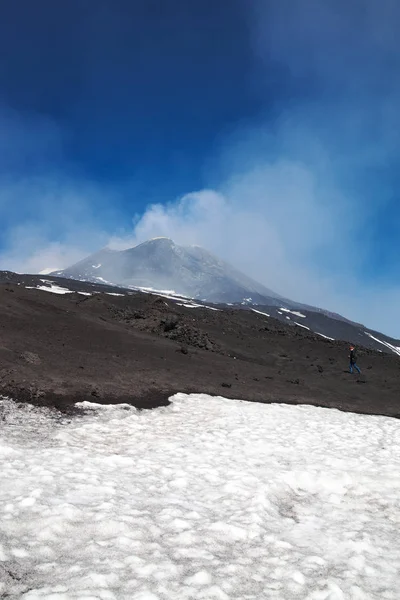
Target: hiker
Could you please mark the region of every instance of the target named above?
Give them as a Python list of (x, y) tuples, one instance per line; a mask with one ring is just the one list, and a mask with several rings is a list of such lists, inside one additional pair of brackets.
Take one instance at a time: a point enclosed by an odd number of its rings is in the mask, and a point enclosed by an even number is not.
[(353, 372), (353, 368), (355, 368), (358, 373), (361, 374), (361, 370), (359, 368), (356, 363), (357, 359), (356, 351), (354, 346), (350, 346), (350, 352), (349, 356), (350, 364), (350, 371), (351, 375)]

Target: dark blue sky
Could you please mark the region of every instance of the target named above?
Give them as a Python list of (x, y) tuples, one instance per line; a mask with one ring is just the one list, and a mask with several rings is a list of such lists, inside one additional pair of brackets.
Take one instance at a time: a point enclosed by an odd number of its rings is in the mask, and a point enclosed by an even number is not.
[[(257, 91), (246, 4), (239, 0), (229, 1), (229, 11), (225, 0), (186, 1), (182, 0), (72, 0), (66, 2), (18, 0), (3, 4), (0, 11), (0, 97), (3, 103), (25, 115), (46, 116), (55, 122), (62, 135), (62, 149), (53, 158), (56, 164), (60, 161), (98, 181), (122, 180), (135, 178), (147, 193), (154, 193), (154, 180), (161, 181), (173, 196), (202, 187), (204, 162), (223, 133), (233, 128), (240, 119), (253, 119), (269, 106)], [(271, 84), (271, 106), (274, 101)]]
[[(398, 0), (324, 0), (34, 0), (16, 0), (0, 3), (0, 267), (24, 270), (48, 266), (59, 268), (116, 236), (136, 242), (148, 235), (168, 234), (180, 241), (202, 243), (281, 293), (314, 303), (322, 303), (356, 318), (364, 301), (369, 307), (359, 316), (372, 322), (384, 301), (395, 307), (400, 299), (400, 197), (400, 50), (396, 25), (400, 20)], [(221, 196), (191, 197), (189, 204), (178, 199), (203, 189), (213, 189)], [(150, 206), (160, 202), (158, 213)]]

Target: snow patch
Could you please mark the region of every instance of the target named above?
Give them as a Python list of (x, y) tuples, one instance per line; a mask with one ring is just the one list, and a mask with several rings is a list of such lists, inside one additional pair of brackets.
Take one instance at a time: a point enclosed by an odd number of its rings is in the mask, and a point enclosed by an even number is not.
[(306, 318), (306, 315), (303, 314), (297, 311), (294, 311), (284, 308), (281, 307), (280, 310), (286, 313), (290, 313), (293, 315), (298, 316), (296, 317)]
[(54, 284), (50, 286), (26, 286), (26, 289), (35, 289), (52, 293), (59, 294), (63, 294), (74, 293), (74, 292), (66, 288)]
[(243, 305), (252, 304), (253, 302), (252, 298), (250, 297), (248, 298), (243, 298), (242, 303), (241, 301), (241, 305)]
[(369, 337), (375, 341), (385, 346), (391, 350), (393, 352), (400, 356), (400, 347), (397, 347), (387, 342), (381, 340), (375, 337), (371, 334), (369, 332), (365, 331), (364, 333)]
[(297, 322), (293, 321), (295, 325), (296, 325), (309, 331), (310, 331), (310, 328), (304, 325)]
[[(96, 276), (95, 279), (101, 281), (101, 282), (106, 284), (109, 285), (114, 285), (114, 284), (106, 280), (102, 277), (98, 276)], [(84, 281), (84, 278), (83, 279)]]
[(59, 419), (50, 411), (0, 399), (1, 424), (0, 439), (0, 595), (15, 600), (76, 600), (85, 598), (117, 600), (240, 600), (253, 598), (327, 600), (373, 598), (398, 599), (400, 552), (398, 541), (400, 481), (400, 420), (354, 414), (307, 406), (266, 405), (198, 395), (175, 395), (172, 405), (152, 411), (137, 411), (128, 405), (110, 406), (83, 403), (86, 413), (76, 419)]
[(148, 287), (134, 286), (131, 285), (127, 287), (132, 290), (150, 294), (165, 298), (172, 300), (184, 300), (182, 299), (193, 300), (188, 296), (181, 294), (179, 294), (173, 290), (158, 290), (152, 287)]
[(190, 303), (181, 303), (177, 302), (176, 305), (181, 306), (188, 308), (204, 308), (215, 311), (219, 311), (222, 309), (217, 309), (217, 308), (206, 305), (200, 304)]
[(102, 266), (101, 262), (100, 264), (94, 265), (92, 265), (92, 268), (97, 269), (101, 267)]
[(317, 332), (314, 332), (318, 335), (328, 340), (332, 341), (336, 340), (334, 338), (330, 337), (327, 336), (321, 333)]
[(251, 310), (256, 313), (267, 317), (270, 317), (270, 315), (264, 312), (262, 312), (253, 308)]
[(175, 297), (180, 296), (173, 290), (158, 290), (154, 288), (150, 287), (137, 287), (136, 289), (143, 291), (160, 295), (174, 296)]

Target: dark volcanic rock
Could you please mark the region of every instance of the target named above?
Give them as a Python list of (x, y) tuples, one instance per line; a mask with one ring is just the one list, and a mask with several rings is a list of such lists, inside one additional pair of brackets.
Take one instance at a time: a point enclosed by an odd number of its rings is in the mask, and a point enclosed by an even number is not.
[(75, 401), (86, 400), (106, 403), (127, 402), (142, 408), (166, 404), (169, 396), (176, 392), (200, 392), (259, 402), (306, 403), (365, 413), (400, 415), (398, 388), (400, 369), (400, 357), (359, 347), (359, 360), (363, 376), (350, 375), (347, 370), (348, 345), (344, 342), (326, 340), (306, 330), (245, 310), (228, 309), (215, 312), (204, 308), (187, 308), (167, 299), (140, 293), (118, 296), (99, 292), (92, 296), (83, 296), (76, 293), (61, 295), (24, 287), (7, 280), (7, 284), (0, 287), (0, 392), (18, 400), (55, 406), (64, 411), (73, 410)]

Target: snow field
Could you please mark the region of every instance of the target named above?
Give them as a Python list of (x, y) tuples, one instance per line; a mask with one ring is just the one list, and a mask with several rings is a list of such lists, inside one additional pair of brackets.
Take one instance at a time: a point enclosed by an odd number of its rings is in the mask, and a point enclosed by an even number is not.
[(48, 410), (17, 406), (8, 399), (0, 400), (0, 598), (63, 600), (103, 600), (232, 599), (327, 600), (398, 599), (400, 564), (399, 528), (400, 524), (400, 421), (391, 418), (362, 416), (307, 406), (263, 405), (197, 395), (177, 394), (169, 407), (139, 412), (126, 405), (104, 407), (84, 403), (85, 416), (62, 420)]

